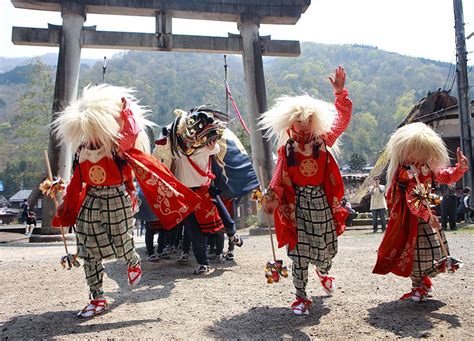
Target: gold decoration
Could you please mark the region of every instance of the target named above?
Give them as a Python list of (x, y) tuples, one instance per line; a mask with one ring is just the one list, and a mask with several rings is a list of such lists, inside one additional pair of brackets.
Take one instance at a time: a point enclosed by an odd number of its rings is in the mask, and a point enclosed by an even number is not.
[(66, 187), (64, 179), (59, 176), (57, 178), (56, 176), (52, 182), (49, 178), (43, 181), (39, 186), (40, 191), (44, 194), (42, 195), (48, 196), (52, 198), (57, 198), (57, 194), (63, 191)]
[(105, 182), (106, 178), (106, 172), (104, 168), (100, 166), (96, 165), (95, 165), (91, 167), (89, 171), (89, 176), (91, 180), (94, 184), (101, 184)]
[(433, 205), (439, 205), (441, 202), (441, 198), (437, 195), (431, 192), (432, 188), (430, 182), (425, 182), (425, 184), (417, 184), (412, 191), (413, 200), (408, 200), (409, 204), (413, 202), (414, 207), (418, 209), (422, 205), (427, 202)]
[(308, 177), (313, 176), (317, 173), (318, 169), (317, 161), (313, 159), (306, 159), (302, 162), (301, 163), (299, 169), (300, 169), (300, 173), (304, 176)]

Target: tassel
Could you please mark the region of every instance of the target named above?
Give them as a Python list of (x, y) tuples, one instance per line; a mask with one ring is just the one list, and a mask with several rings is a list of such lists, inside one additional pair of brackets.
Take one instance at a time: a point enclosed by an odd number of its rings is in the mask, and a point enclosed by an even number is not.
[(313, 157), (317, 159), (318, 157), (319, 159), (319, 152), (321, 145), (322, 144), (318, 144), (314, 143), (313, 146)]
[(297, 163), (294, 150), (294, 146), (293, 145), (295, 141), (293, 139), (289, 139), (286, 146), (287, 154), (287, 163), (288, 167), (292, 167), (297, 166)]

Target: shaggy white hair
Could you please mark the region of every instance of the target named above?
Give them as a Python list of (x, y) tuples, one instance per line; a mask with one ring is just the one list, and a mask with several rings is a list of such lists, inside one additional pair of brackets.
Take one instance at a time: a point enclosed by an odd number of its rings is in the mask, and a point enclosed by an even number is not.
[[(56, 133), (61, 142), (64, 143), (74, 151), (83, 144), (92, 143), (103, 145), (106, 150), (111, 150), (118, 145), (122, 123), (120, 116), (122, 109), (122, 98), (125, 98), (130, 107), (138, 126), (142, 129), (146, 126), (152, 126), (156, 124), (145, 119), (144, 115), (150, 111), (139, 105), (137, 100), (133, 95), (135, 90), (128, 88), (101, 84), (103, 85), (93, 86), (89, 85), (84, 88), (82, 96), (67, 107), (52, 124), (53, 131)], [(137, 139), (136, 147), (144, 151), (150, 151), (148, 137), (144, 130), (142, 130)]]
[(330, 103), (315, 99), (306, 94), (299, 96), (286, 96), (280, 97), (276, 100), (276, 104), (269, 110), (261, 115), (259, 119), (259, 123), (260, 129), (266, 131), (264, 136), (268, 138), (276, 137), (277, 147), (284, 146), (289, 138), (286, 130), (296, 121), (308, 122), (309, 118), (312, 117), (312, 131), (314, 136), (318, 136), (329, 132), (336, 117), (337, 113), (335, 106)]
[(390, 161), (387, 171), (387, 189), (391, 186), (398, 168), (403, 165), (422, 163), (427, 164), (434, 173), (438, 172), (440, 168), (445, 167), (449, 165), (449, 158), (446, 146), (444, 142), (436, 132), (424, 123), (419, 122), (406, 125), (398, 129), (393, 133), (388, 142), (386, 147), (386, 151)]

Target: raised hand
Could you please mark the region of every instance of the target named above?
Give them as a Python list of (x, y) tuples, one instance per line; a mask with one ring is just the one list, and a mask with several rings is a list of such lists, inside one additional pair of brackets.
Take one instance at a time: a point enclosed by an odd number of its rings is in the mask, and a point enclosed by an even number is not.
[(346, 77), (345, 69), (341, 66), (337, 66), (339, 67), (335, 70), (335, 74), (334, 78), (330, 77), (328, 77), (334, 90), (336, 94), (341, 92), (344, 88), (345, 81)]
[(468, 169), (468, 160), (459, 147), (457, 149), (457, 161), (463, 170), (464, 169)]

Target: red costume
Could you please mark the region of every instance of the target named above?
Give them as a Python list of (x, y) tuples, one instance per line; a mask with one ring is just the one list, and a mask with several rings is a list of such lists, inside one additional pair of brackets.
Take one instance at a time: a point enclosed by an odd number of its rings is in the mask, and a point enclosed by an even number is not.
[[(315, 158), (312, 154), (306, 155), (297, 149), (294, 153), (297, 162), (297, 166), (288, 166), (288, 146), (281, 146), (278, 151), (278, 162), (271, 182), (269, 187), (273, 190), (281, 202), (274, 214), (275, 222), (275, 229), (279, 248), (288, 245), (290, 251), (294, 248), (297, 242), (297, 234), (295, 208), (295, 191), (294, 186), (312, 186), (323, 185), (335, 222), (338, 236), (345, 231), (345, 219), (349, 213), (339, 205), (344, 193), (344, 187), (337, 163), (331, 153), (320, 147), (319, 157)], [(335, 105), (338, 115), (329, 133), (320, 137), (325, 146), (331, 147), (348, 126), (352, 111), (352, 103), (348, 98), (348, 91), (345, 90), (336, 95)], [(313, 138), (311, 143), (306, 144), (311, 147), (317, 141)], [(306, 149), (307, 145), (304, 145), (298, 149)]]
[[(387, 202), (390, 215), (386, 232), (379, 248), (377, 262), (372, 273), (385, 274), (391, 272), (399, 276), (408, 277), (412, 274), (414, 253), (415, 247), (417, 242), (419, 218), (426, 222), (429, 221), (430, 214), (426, 206), (413, 196), (413, 192), (416, 186), (416, 181), (414, 177), (410, 175), (406, 167), (400, 167), (387, 194)], [(456, 167), (447, 167), (440, 170), (435, 174), (430, 170), (427, 172), (420, 172), (419, 177), (419, 181), (427, 188), (432, 189), (433, 181), (448, 184), (457, 182), (463, 175), (465, 171), (457, 163)], [(416, 167), (419, 169), (423, 167)]]

